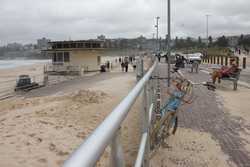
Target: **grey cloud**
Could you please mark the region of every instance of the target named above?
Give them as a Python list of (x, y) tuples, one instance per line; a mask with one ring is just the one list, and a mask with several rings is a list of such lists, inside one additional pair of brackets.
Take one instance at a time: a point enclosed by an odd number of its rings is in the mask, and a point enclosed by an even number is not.
[[(165, 0), (74, 0), (45, 0), (41, 1), (31, 0), (0, 0), (0, 45), (15, 41), (27, 43), (36, 41), (36, 39), (45, 36), (54, 40), (75, 39), (83, 39), (94, 38), (100, 34), (104, 34), (109, 37), (135, 37), (140, 35), (144, 35), (148, 37), (152, 37), (152, 33), (155, 33), (154, 25), (156, 16), (160, 16), (160, 36), (165, 36), (167, 29), (167, 1)], [(191, 36), (196, 37), (200, 36), (205, 37), (206, 27), (206, 23), (205, 14), (212, 14), (209, 18), (209, 31), (211, 36), (218, 36), (223, 34), (230, 35), (245, 33), (250, 33), (250, 20), (249, 22), (250, 11), (248, 8), (250, 5), (250, 0), (211, 0), (207, 1), (197, 0), (172, 0), (172, 36)]]

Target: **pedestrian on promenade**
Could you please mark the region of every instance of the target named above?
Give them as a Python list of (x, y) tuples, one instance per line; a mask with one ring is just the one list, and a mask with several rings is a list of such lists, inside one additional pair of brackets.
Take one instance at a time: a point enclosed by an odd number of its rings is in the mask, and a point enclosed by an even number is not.
[(199, 70), (199, 62), (196, 60), (192, 60), (194, 61), (191, 61), (192, 65), (191, 68), (191, 73), (195, 72), (194, 71), (194, 69), (197, 74)]
[(108, 70), (110, 70), (110, 62), (108, 61), (107, 60), (106, 65)]
[(161, 54), (159, 53), (158, 52), (157, 56), (159, 63), (161, 59)]
[(122, 60), (121, 64), (122, 72), (124, 72), (125, 64)]
[(130, 62), (126, 61), (124, 63), (125, 68), (125, 72), (128, 72), (128, 67), (129, 63)]
[(136, 70), (136, 66), (137, 62), (135, 61), (133, 61), (132, 65), (133, 63), (133, 70), (135, 71)]

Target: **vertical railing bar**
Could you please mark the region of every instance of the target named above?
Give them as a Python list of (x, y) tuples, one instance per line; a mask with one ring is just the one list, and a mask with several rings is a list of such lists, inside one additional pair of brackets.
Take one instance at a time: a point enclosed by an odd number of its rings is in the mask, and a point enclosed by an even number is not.
[[(147, 132), (144, 132), (141, 138), (141, 140), (139, 150), (137, 155), (136, 164), (135, 162), (135, 167), (141, 167), (143, 163), (144, 159), (144, 154), (148, 151), (146, 150), (150, 147), (149, 142), (149, 129), (150, 127), (148, 126)], [(147, 125), (150, 125), (152, 116), (153, 108), (153, 102), (150, 106), (149, 111), (149, 118), (148, 122), (149, 124)]]
[(153, 111), (154, 105), (152, 102), (149, 109), (149, 117), (148, 124), (150, 125), (151, 124)]
[(124, 160), (122, 147), (120, 139), (121, 139), (121, 126), (117, 131), (114, 137), (111, 142), (110, 146), (111, 148), (110, 165), (112, 167), (123, 167), (125, 166), (125, 162)]
[(142, 167), (143, 164), (145, 151), (147, 142), (148, 134), (148, 132), (147, 132), (143, 133), (143, 134), (141, 138), (140, 146), (138, 151), (137, 158), (135, 163), (135, 167)]

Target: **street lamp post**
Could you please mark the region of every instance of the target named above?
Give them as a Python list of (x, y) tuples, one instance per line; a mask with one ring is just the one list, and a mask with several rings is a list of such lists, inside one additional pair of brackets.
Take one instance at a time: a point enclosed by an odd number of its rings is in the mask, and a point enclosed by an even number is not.
[(207, 42), (207, 46), (208, 48), (209, 41), (208, 37), (209, 39), (208, 34), (208, 30), (209, 32), (208, 27), (208, 20), (210, 15), (208, 14), (206, 14), (206, 30)]
[(170, 11), (171, 7), (170, 0), (168, 0), (168, 38), (167, 47), (168, 51), (167, 49), (168, 63), (168, 87), (170, 87), (170, 76), (171, 78), (170, 73), (170, 64), (171, 50), (171, 45), (170, 47), (171, 40), (171, 9)]
[(159, 50), (159, 21), (160, 17), (158, 15), (156, 18), (156, 26), (155, 24), (156, 30), (156, 49), (158, 53)]
[(211, 15), (207, 14), (205, 15), (206, 17), (206, 39), (207, 37), (206, 43), (207, 41), (206, 46), (206, 56), (208, 56), (208, 52), (209, 42), (209, 24), (208, 26), (209, 22), (209, 16)]

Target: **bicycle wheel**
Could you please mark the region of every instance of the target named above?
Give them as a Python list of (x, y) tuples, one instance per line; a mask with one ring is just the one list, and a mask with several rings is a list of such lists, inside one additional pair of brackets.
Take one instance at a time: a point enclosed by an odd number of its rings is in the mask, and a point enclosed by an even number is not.
[(155, 149), (155, 147), (157, 148), (161, 144), (162, 140), (165, 136), (164, 135), (166, 131), (166, 129), (168, 129), (170, 121), (172, 118), (172, 113), (167, 113), (167, 114), (155, 123), (150, 131), (151, 131), (150, 134), (150, 144), (151, 150)]
[(172, 133), (174, 136), (176, 132), (178, 127), (178, 117), (177, 115), (174, 119), (173, 126)]

